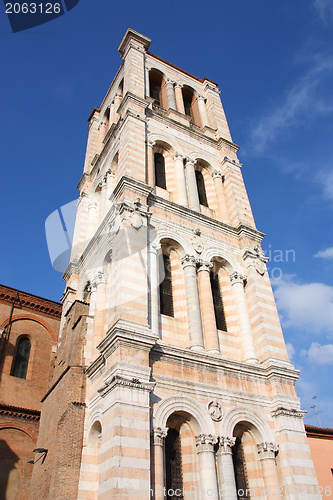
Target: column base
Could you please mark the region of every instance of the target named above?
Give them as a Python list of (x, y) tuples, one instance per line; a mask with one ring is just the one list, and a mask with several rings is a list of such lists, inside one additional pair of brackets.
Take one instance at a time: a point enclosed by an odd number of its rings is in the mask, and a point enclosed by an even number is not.
[(205, 351), (204, 347), (201, 345), (193, 345), (195, 346), (190, 346), (189, 349), (193, 351), (201, 351), (199, 352)]
[(256, 358), (249, 358), (243, 361), (247, 362), (245, 363), (254, 364), (259, 364), (259, 360)]

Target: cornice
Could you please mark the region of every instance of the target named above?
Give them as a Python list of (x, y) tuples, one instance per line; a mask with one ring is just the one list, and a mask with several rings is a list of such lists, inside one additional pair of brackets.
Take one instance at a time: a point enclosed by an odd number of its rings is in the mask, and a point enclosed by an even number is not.
[[(32, 310), (37, 313), (56, 318), (61, 318), (62, 305), (60, 303), (19, 290), (4, 285), (0, 285), (0, 302), (5, 303), (12, 305), (15, 300), (15, 307), (17, 309), (27, 309)], [(16, 294), (18, 291), (18, 297), (16, 301)]]
[(130, 380), (120, 376), (116, 375), (109, 381), (105, 382), (101, 388), (97, 391), (101, 397), (104, 397), (110, 392), (117, 386), (121, 386), (144, 391), (152, 392), (156, 384), (153, 382), (141, 382), (138, 378), (134, 378)]
[(138, 106), (140, 106), (145, 109), (149, 106), (150, 103), (145, 99), (140, 97), (133, 93), (128, 91), (123, 98), (117, 111), (119, 115), (121, 115), (124, 109), (129, 102), (133, 103)]
[(118, 200), (127, 188), (128, 189), (143, 194), (146, 198), (154, 192), (154, 188), (139, 180), (133, 178), (127, 175), (123, 175), (117, 184), (113, 192), (115, 199)]
[(271, 417), (276, 418), (282, 416), (286, 416), (303, 420), (307, 412), (302, 410), (292, 409), (287, 408), (283, 407), (278, 407), (277, 409), (271, 412)]
[(216, 372), (236, 378), (257, 381), (259, 379), (264, 383), (270, 383), (272, 378), (277, 377), (284, 380), (285, 382), (294, 384), (298, 378), (299, 372), (291, 365), (283, 364), (279, 364), (279, 360), (275, 360), (275, 365), (271, 359), (269, 363), (261, 363), (253, 365), (243, 362), (226, 359), (222, 355), (210, 353), (206, 351), (200, 352), (168, 345), (159, 340), (151, 351), (151, 356), (161, 360), (174, 364), (181, 364), (194, 368), (204, 370), (211, 368)]
[(40, 420), (40, 416), (41, 412), (37, 410), (30, 409), (18, 407), (2, 404), (0, 402), (0, 415), (3, 417), (13, 418), (17, 418), (26, 420), (30, 421), (34, 421), (38, 422)]

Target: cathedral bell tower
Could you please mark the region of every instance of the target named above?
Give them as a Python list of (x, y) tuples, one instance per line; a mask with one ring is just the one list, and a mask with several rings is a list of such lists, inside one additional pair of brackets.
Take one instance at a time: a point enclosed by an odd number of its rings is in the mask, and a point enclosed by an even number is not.
[(303, 423), (303, 415), (295, 389), (298, 373), (289, 361), (260, 242), (264, 235), (256, 229), (237, 156), (238, 145), (233, 144), (216, 82), (194, 76), (149, 52), (150, 39), (128, 28), (118, 48), (123, 61), (101, 105), (91, 113), (84, 172), (78, 186), (80, 191), (71, 260), (64, 276), (66, 281), (58, 358), (52, 387), (44, 399), (39, 445), (49, 450), (44, 464), (35, 464), (34, 477), (38, 498), (119, 500), (125, 497), (233, 500), (240, 498), (271, 499), (300, 499), (305, 489), (319, 499), (315, 489), (317, 484)]

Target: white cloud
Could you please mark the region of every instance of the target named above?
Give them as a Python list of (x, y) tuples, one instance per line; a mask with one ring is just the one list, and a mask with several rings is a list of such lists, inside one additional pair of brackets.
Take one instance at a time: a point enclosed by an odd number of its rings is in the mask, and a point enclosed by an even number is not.
[(320, 17), (325, 23), (331, 20), (333, 20), (333, 4), (332, 0), (314, 0), (314, 5), (318, 12)]
[(286, 347), (288, 355), (290, 361), (292, 361), (292, 359), (295, 353), (295, 349), (293, 345), (290, 343), (286, 343)]
[(254, 148), (256, 153), (262, 153), (273, 139), (274, 140), (278, 135), (284, 134), (292, 127), (298, 124), (307, 123), (314, 117), (318, 115), (328, 114), (333, 112), (333, 103), (332, 99), (326, 96), (326, 92), (322, 90), (322, 84), (326, 83), (333, 69), (333, 57), (326, 54), (315, 54), (312, 58), (312, 66), (286, 93), (284, 100), (275, 108), (261, 118), (252, 133)]
[(330, 247), (324, 250), (319, 251), (313, 256), (316, 258), (333, 259), (333, 247)]
[(290, 279), (284, 279), (273, 281), (274, 289), (274, 293), (281, 318), (284, 328), (293, 327), (300, 328), (313, 333), (327, 333), (333, 336), (333, 287), (322, 283), (316, 283), (298, 284), (294, 282)]
[(333, 344), (322, 345), (314, 341), (307, 352), (305, 351), (310, 362), (321, 365), (328, 364), (333, 364)]

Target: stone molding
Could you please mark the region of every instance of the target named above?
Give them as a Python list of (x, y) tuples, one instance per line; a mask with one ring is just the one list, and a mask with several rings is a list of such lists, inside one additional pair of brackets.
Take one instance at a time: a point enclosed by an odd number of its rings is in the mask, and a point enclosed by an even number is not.
[(116, 387), (119, 386), (128, 387), (132, 389), (136, 389), (145, 391), (152, 392), (155, 386), (155, 382), (141, 382), (138, 378), (129, 379), (116, 375), (109, 381), (105, 382), (101, 388), (97, 390), (97, 391), (101, 397), (104, 397)]
[(299, 419), (303, 420), (307, 412), (302, 410), (283, 408), (285, 407), (280, 407), (270, 413), (273, 418), (277, 418), (281, 416), (285, 416)]

